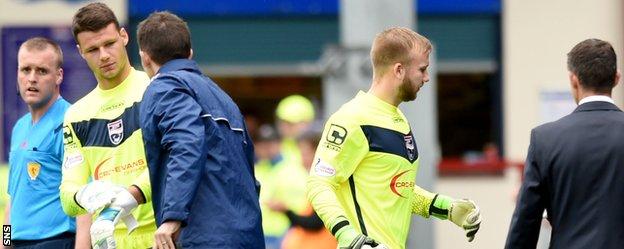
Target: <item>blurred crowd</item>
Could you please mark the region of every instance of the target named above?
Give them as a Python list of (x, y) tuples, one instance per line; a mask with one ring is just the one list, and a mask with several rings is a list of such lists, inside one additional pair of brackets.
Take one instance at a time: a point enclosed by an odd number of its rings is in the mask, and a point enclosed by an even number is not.
[(291, 95), (281, 100), (275, 111), (276, 120), (275, 124), (260, 124), (254, 129), (249, 128), (254, 140), (256, 158), (255, 163), (255, 172), (257, 180), (261, 182), (260, 203), (263, 222), (262, 222), (267, 249), (286, 248), (336, 248), (336, 241), (324, 226), (322, 221), (314, 211), (306, 198), (305, 190), (308, 173), (314, 157), (315, 151), (321, 137), (322, 127), (315, 125), (315, 109), (310, 100), (300, 95)]

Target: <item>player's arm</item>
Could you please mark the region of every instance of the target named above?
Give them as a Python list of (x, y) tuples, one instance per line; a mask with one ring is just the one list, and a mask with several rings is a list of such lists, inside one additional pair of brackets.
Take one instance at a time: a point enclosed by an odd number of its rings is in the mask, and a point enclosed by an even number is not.
[(151, 185), (149, 177), (149, 172), (146, 168), (139, 176), (128, 189), (132, 195), (137, 201), (140, 204), (146, 203), (151, 201)]
[(76, 228), (75, 249), (90, 249), (91, 247), (90, 233), (89, 232), (92, 222), (92, 218), (90, 214), (86, 214), (84, 215), (80, 215), (76, 217)]
[(193, 93), (183, 85), (175, 79), (165, 76), (161, 76), (153, 81), (144, 96), (142, 106), (142, 116), (154, 123), (162, 135), (160, 146), (170, 153), (166, 159), (167, 175), (167, 182), (163, 189), (163, 197), (162, 218), (163, 222), (170, 221), (179, 221), (183, 227), (188, 218), (191, 202), (194, 197), (201, 178), (206, 155), (204, 153), (205, 129), (208, 122), (204, 122), (202, 115), (202, 109), (193, 97)]
[(439, 219), (443, 220), (447, 219), (466, 231), (466, 236), (469, 243), (473, 240), (481, 225), (481, 212), (478, 207), (473, 201), (466, 199), (455, 199), (445, 195), (431, 193), (415, 185), (414, 190), (415, 197), (412, 203), (412, 212), (421, 216), (427, 218), (431, 215)]
[(519, 196), (514, 213), (512, 217), (510, 228), (508, 234), (505, 248), (535, 248), (538, 240), (540, 228), (543, 217), (543, 212), (547, 197), (543, 195), (546, 191), (539, 168), (538, 152), (540, 151), (536, 142), (536, 138), (535, 129), (531, 133), (530, 144), (525, 164), (524, 180), (519, 192)]
[(70, 122), (68, 121), (67, 116), (63, 127), (63, 132), (64, 152), (62, 170), (62, 179), (60, 187), (60, 197), (63, 210), (67, 215), (72, 216), (82, 215), (87, 213), (84, 207), (79, 204), (76, 198), (76, 194), (87, 184), (89, 178), (90, 172), (89, 166), (86, 159), (83, 154), (81, 145)]
[(346, 218), (346, 214), (339, 202), (336, 193), (341, 184), (349, 179), (362, 159), (368, 151), (366, 139), (360, 127), (348, 122), (341, 122), (332, 116), (326, 124), (322, 137), (317, 149), (314, 162), (311, 168), (307, 184), (307, 196), (314, 209), (330, 232), (336, 237), (340, 248), (359, 248), (365, 245), (377, 246), (376, 242), (357, 231), (354, 227)]
[(465, 230), (469, 242), (473, 240), (480, 227), (481, 219), (480, 210), (473, 201), (465, 199), (458, 200), (441, 194), (432, 193), (415, 185), (414, 190), (414, 197), (412, 203), (412, 213), (427, 218), (431, 216), (444, 220), (448, 219), (455, 224)]

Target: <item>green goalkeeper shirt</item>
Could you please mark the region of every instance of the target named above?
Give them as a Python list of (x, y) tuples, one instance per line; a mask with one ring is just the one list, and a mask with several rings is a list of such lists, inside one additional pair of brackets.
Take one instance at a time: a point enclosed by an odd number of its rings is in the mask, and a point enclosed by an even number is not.
[[(150, 82), (149, 77), (143, 72), (132, 69), (127, 78), (113, 89), (104, 90), (97, 87), (69, 108), (65, 116), (64, 127), (64, 155), (60, 196), (63, 209), (69, 215), (73, 217), (87, 212), (75, 202), (74, 196), (78, 190), (92, 180), (105, 180), (124, 187), (132, 185), (138, 186), (147, 201), (132, 212), (139, 224), (139, 229), (131, 234), (143, 231), (152, 235), (156, 229), (151, 199), (151, 189), (138, 112), (143, 93)], [(126, 227), (123, 222), (119, 222), (116, 227), (116, 234), (126, 234)], [(144, 249), (152, 245), (151, 240), (141, 245)], [(118, 248), (123, 248), (118, 242)]]
[(415, 180), (418, 168), (418, 150), (407, 119), (397, 107), (385, 102), (370, 93), (359, 92), (355, 98), (345, 104), (328, 119), (320, 142), (318, 146), (308, 181), (308, 198), (328, 229), (334, 233), (345, 224), (336, 222), (343, 215), (356, 230), (392, 248), (404, 248), (410, 226), (411, 214), (415, 213), (424, 217), (429, 217), (429, 207), (434, 197), (432, 193), (425, 191), (416, 185)]

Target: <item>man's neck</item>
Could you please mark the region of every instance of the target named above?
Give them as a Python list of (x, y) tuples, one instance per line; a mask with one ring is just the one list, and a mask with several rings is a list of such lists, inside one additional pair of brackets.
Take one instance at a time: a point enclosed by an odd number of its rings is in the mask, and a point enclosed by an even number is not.
[(368, 92), (369, 93), (377, 97), (383, 101), (390, 104), (394, 106), (398, 106), (401, 102), (398, 97), (397, 91), (390, 82), (382, 78), (377, 80), (374, 79)]
[(98, 80), (98, 87), (103, 90), (109, 90), (114, 88), (121, 84), (129, 75), (131, 71), (132, 68), (130, 66), (126, 66), (117, 76), (110, 79), (100, 78), (96, 79)]
[(49, 109), (57, 100), (60, 97), (59, 94), (55, 94), (45, 105), (38, 107), (29, 106), (29, 111), (31, 115), (32, 124), (35, 124), (39, 122), (39, 121), (45, 114)]
[(579, 93), (577, 102), (579, 102), (585, 98), (587, 97), (594, 96), (605, 96), (611, 98), (611, 93), (599, 93), (592, 91), (580, 91)]

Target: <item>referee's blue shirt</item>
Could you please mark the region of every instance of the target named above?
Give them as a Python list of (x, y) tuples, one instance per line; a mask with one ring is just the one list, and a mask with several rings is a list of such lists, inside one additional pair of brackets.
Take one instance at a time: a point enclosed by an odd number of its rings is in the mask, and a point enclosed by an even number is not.
[(61, 206), (59, 194), (59, 186), (62, 178), (61, 171), (63, 156), (63, 130), (62, 126), (64, 115), (70, 104), (64, 99), (59, 97), (38, 122), (33, 125), (31, 114), (28, 113), (19, 119), (13, 128), (9, 158), (9, 176), (8, 193), (11, 199), (10, 220), (12, 227), (12, 240), (36, 240), (49, 238), (64, 232), (75, 232), (75, 220), (64, 213)]

